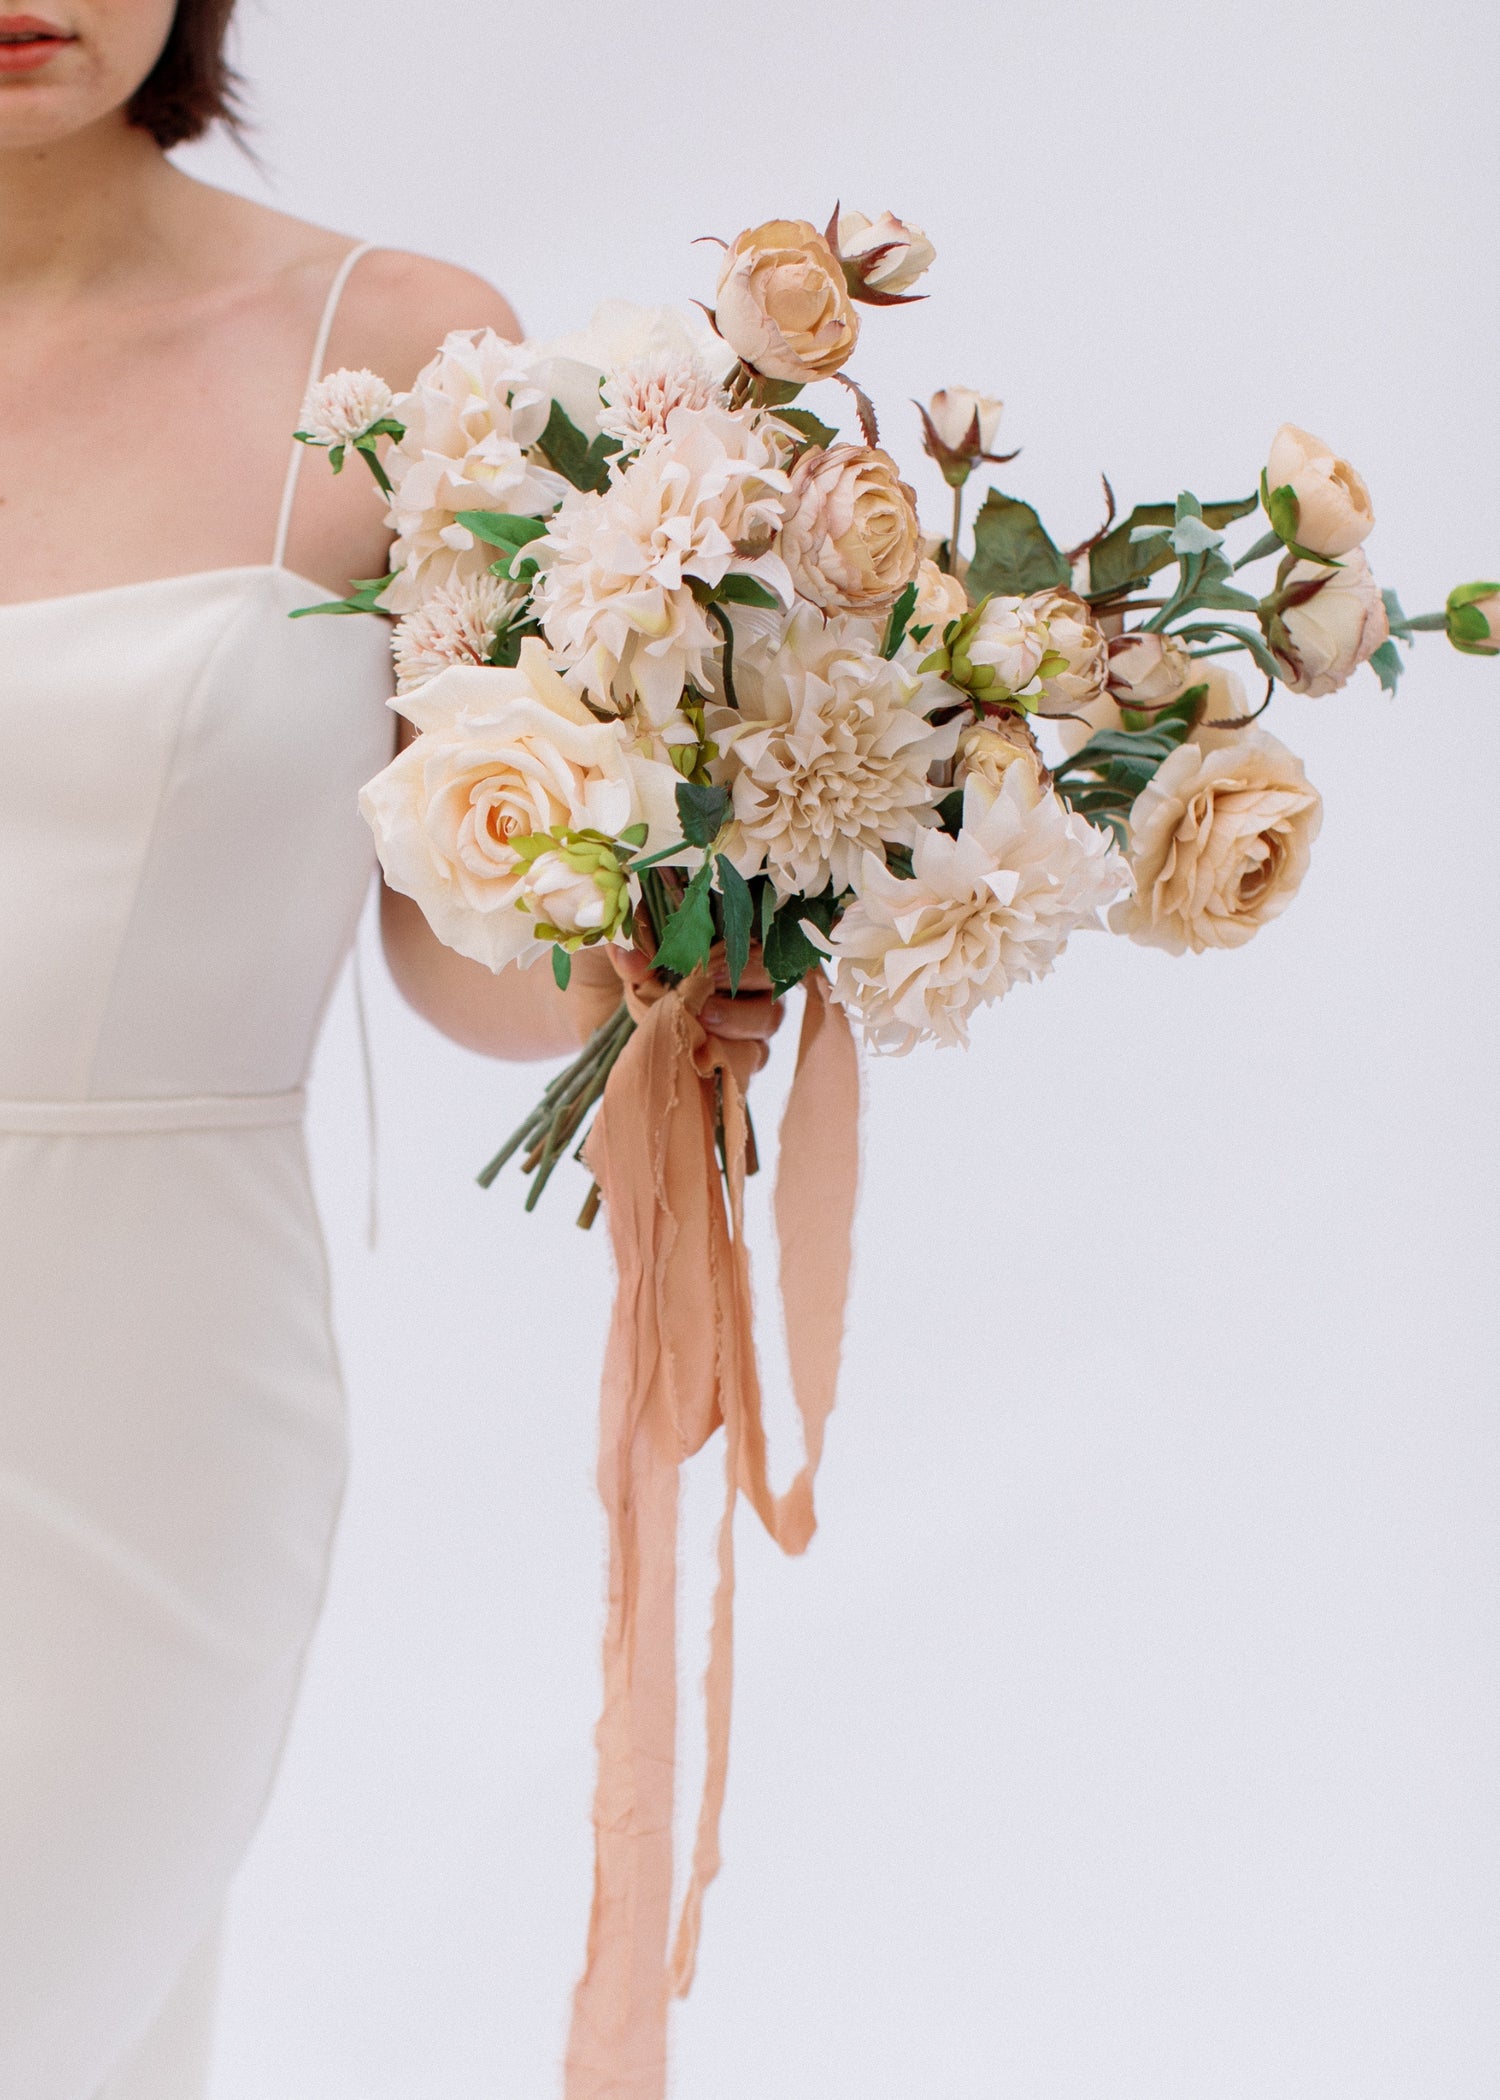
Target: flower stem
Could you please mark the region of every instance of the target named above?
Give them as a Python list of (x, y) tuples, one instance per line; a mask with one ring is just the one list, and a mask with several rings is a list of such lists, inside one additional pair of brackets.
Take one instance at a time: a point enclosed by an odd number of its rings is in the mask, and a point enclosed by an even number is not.
[(963, 483), (954, 485), (952, 520), (946, 566), (947, 573), (956, 575), (958, 571), (959, 547), (962, 519), (963, 497)]

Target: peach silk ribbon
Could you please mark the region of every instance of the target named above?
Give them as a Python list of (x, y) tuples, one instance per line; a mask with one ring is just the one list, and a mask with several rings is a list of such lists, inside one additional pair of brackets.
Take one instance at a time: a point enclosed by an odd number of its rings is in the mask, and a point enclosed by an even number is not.
[[(775, 1206), (788, 1358), (805, 1441), (805, 1462), (786, 1494), (769, 1488), (743, 1214), (747, 1130), (742, 1047), (708, 1037), (697, 1014), (711, 987), (701, 975), (647, 1004), (630, 994), (638, 1025), (611, 1076), (585, 1155), (604, 1193), (619, 1280), (602, 1381), (599, 1485), (609, 1526), (609, 1597), (595, 1805), (596, 1867), (586, 1969), (576, 1989), (565, 2082), (566, 2100), (662, 2100), (666, 2090), (668, 2001), (691, 1987), (704, 1893), (720, 1866), (719, 1826), (727, 1773), (732, 1678), (733, 1520), (738, 1494), (745, 1493), (771, 1535), (787, 1553), (802, 1553), (815, 1530), (813, 1486), (836, 1389), (858, 1172), (858, 1061), (848, 1024), (816, 971), (809, 977), (796, 1073), (782, 1122)], [(707, 1770), (691, 1869), (670, 1957), (677, 1676), (676, 1615), (678, 1467), (724, 1425), (727, 1497), (718, 1537), (718, 1576), (705, 1677)], [(716, 1094), (720, 1090), (727, 1162), (728, 1215), (715, 1150)]]

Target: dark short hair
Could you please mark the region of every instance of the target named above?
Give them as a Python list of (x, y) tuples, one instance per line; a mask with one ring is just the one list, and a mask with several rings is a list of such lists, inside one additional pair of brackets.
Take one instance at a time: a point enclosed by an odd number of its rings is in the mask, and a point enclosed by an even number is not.
[(153, 68), (126, 106), (129, 122), (150, 132), (164, 150), (199, 137), (217, 120), (238, 127), (238, 79), (226, 60), (224, 45), (235, 0), (180, 0), (166, 43)]

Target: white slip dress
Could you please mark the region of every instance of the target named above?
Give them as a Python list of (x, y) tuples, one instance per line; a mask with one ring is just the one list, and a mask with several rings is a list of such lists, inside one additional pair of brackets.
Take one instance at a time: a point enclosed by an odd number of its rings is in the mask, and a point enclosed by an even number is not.
[[(323, 1593), (346, 1465), (344, 1407), (301, 1124), (310, 1053), (374, 869), (356, 792), (392, 751), (388, 634), (378, 621), (287, 616), (329, 593), (283, 567), (301, 446), (293, 446), (272, 561), (0, 608), (0, 2100), (204, 2100), (217, 1914), (271, 1787)], [(357, 248), (332, 284), (310, 370), (321, 373), (332, 316)]]

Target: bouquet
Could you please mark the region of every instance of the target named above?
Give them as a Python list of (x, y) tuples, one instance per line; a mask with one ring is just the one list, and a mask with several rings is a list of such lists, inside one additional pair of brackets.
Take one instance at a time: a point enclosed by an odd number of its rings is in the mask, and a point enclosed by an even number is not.
[[(391, 571), (310, 612), (374, 612), (392, 619), (398, 707), (417, 734), (362, 795), (389, 883), (417, 900), (441, 941), (496, 970), (544, 963), (565, 986), (577, 951), (603, 943), (638, 950), (651, 967), (480, 1176), (487, 1183), (518, 1153), (536, 1199), (567, 1152), (594, 1173), (580, 1223), (607, 1207), (620, 1279), (605, 1376), (600, 1478), (612, 1530), (594, 1917), (568, 2057), (569, 2100), (658, 2100), (664, 2089), (666, 1996), (690, 1981), (703, 1890), (714, 1873), (727, 1752), (733, 1505), (742, 1491), (789, 1551), (812, 1536), (812, 1485), (836, 1377), (857, 1166), (855, 1032), (877, 1052), (966, 1043), (974, 1011), (1052, 969), (1076, 931), (1100, 927), (1175, 953), (1241, 946), (1290, 905), (1308, 868), (1322, 805), (1298, 758), (1261, 723), (1278, 689), (1313, 698), (1339, 690), (1363, 664), (1393, 693), (1416, 634), (1438, 630), (1465, 653), (1500, 655), (1500, 583), (1461, 584), (1440, 611), (1410, 619), (1362, 552), (1375, 518), (1365, 481), (1323, 441), (1286, 424), (1245, 495), (1139, 503), (1123, 518), (1106, 479), (1103, 523), (1074, 546), (1058, 543), (1031, 505), (991, 484), (965, 526), (969, 482), (1016, 456), (997, 451), (1001, 402), (951, 386), (919, 410), (915, 433), (952, 493), (951, 512), (931, 534), (851, 370), (864, 309), (907, 304), (935, 258), (919, 227), (836, 209), (828, 226), (773, 220), (725, 244), (711, 313), (602, 306), (585, 333), (546, 343), (452, 334), (403, 396), (370, 372), (337, 372), (310, 390), (299, 437), (368, 464), (390, 509)], [(741, 1069), (695, 1018), (716, 979), (734, 991), (757, 954), (777, 995), (806, 987), (801, 1052), (781, 1141), (776, 1208), (789, 1347), (808, 1459), (786, 1496), (767, 1484), (741, 1219), (744, 1175), (757, 1164)], [(687, 1896), (670, 1962), (676, 1466), (724, 1425), (728, 1492), (708, 1679), (708, 1780)]]

